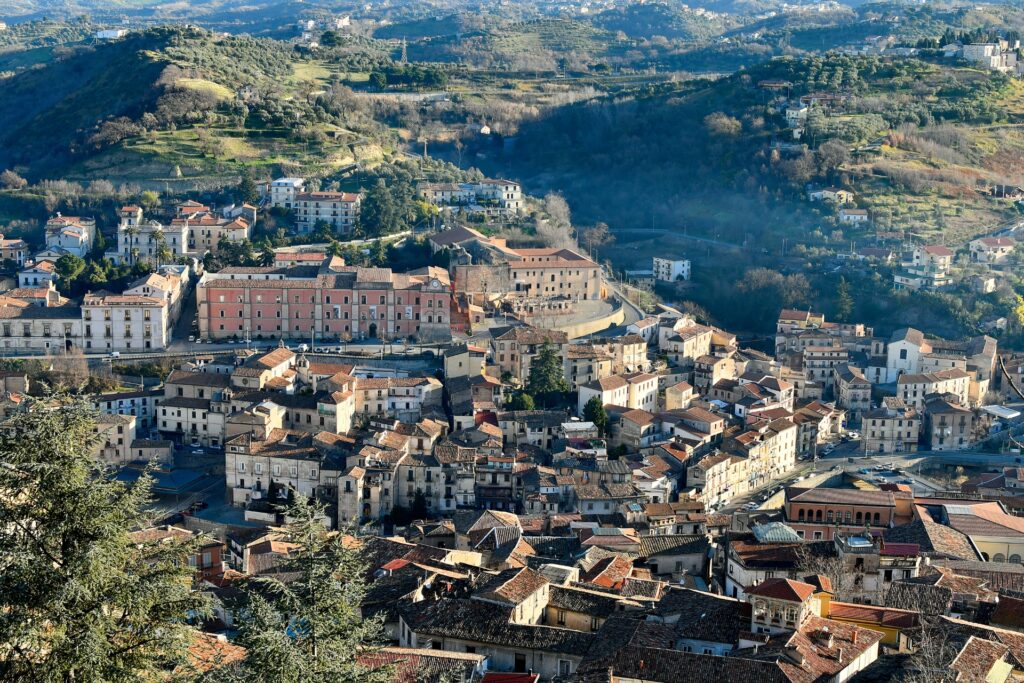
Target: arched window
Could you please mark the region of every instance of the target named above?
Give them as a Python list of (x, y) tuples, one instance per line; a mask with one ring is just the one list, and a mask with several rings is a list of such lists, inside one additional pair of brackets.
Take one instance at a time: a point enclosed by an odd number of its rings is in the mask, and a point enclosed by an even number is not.
[(993, 562), (1005, 562), (1005, 557), (1002, 553), (998, 553), (993, 556)]
[(857, 511), (855, 517), (857, 525), (858, 524), (862, 523), (863, 520), (862, 513), (863, 512)]
[(819, 509), (815, 511), (815, 520), (819, 522), (822, 521), (822, 511), (823, 510)]
[(805, 510), (801, 508), (798, 512), (798, 521), (805, 521)]
[(1018, 554), (1011, 554), (1009, 557), (1009, 562), (1014, 563), (1020, 563), (1021, 561), (1021, 556)]
[(873, 520), (875, 525), (879, 525), (880, 523), (880, 514), (879, 512), (875, 512), (873, 516)]

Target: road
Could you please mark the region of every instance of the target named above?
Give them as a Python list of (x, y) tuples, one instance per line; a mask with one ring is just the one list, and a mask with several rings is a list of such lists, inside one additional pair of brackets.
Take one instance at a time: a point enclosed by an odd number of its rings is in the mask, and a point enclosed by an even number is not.
[[(970, 467), (995, 467), (1020, 465), (1024, 455), (962, 451), (938, 452), (923, 451), (914, 453), (864, 454), (854, 450), (858, 445), (854, 442), (843, 444), (843, 450), (838, 450), (816, 460), (799, 462), (795, 469), (778, 479), (731, 500), (719, 511), (729, 513), (738, 510), (751, 501), (761, 502), (766, 492), (794, 484), (808, 476), (839, 470), (849, 473), (857, 473), (863, 469), (872, 471), (864, 477), (875, 483), (875, 477), (880, 477), (890, 484), (908, 480), (917, 495), (927, 495), (947, 489), (942, 484), (920, 474), (920, 467), (926, 463), (933, 464), (964, 465)], [(889, 465), (901, 469), (899, 474), (885, 474), (886, 470), (875, 469)]]

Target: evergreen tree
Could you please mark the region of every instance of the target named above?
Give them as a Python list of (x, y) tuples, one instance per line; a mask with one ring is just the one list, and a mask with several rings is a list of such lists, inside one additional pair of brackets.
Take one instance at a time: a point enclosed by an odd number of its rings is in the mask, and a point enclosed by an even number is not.
[(512, 395), (505, 403), (505, 407), (509, 410), (535, 410), (535, 402), (532, 396), (526, 392), (521, 391)]
[(177, 666), (184, 665), (193, 629), (185, 622), (189, 614), (204, 615), (208, 612), (200, 595), (190, 590), (192, 572), (186, 560), (196, 546), (188, 544), (160, 544), (139, 549), (129, 532), (148, 525), (142, 510), (149, 503), (151, 480), (147, 474), (131, 486), (115, 480), (90, 455), (96, 442), (94, 412), (87, 405), (54, 397), (45, 404), (35, 404), (13, 417), (0, 439), (0, 601), (0, 679), (24, 681), (112, 681), (153, 680)]
[(421, 520), (429, 519), (430, 513), (428, 503), (424, 494), (421, 490), (417, 490), (415, 493), (413, 502), (410, 511), (413, 518)]
[(285, 540), (298, 546), (281, 567), (281, 574), (295, 577), (285, 582), (275, 576), (258, 576), (249, 580), (246, 587), (247, 604), (241, 615), (239, 644), (247, 648), (244, 660), (226, 672), (229, 680), (275, 683), (296, 683), (310, 681), (357, 681), (371, 683), (391, 681), (391, 672), (385, 669), (370, 671), (357, 664), (356, 656), (360, 649), (381, 642), (383, 630), (379, 620), (363, 620), (360, 611), (360, 603), (365, 593), (365, 566), (358, 552), (347, 546), (341, 534), (327, 531), (318, 519), (323, 510), (299, 494), (286, 511), (291, 521), (285, 528)]
[(259, 191), (254, 180), (247, 176), (242, 178), (236, 190), (241, 201), (247, 203), (256, 203), (259, 199)]
[(527, 386), (527, 392), (539, 399), (545, 404), (558, 395), (568, 392), (569, 387), (564, 375), (562, 360), (555, 346), (547, 340), (542, 346), (531, 364)]
[(583, 418), (586, 421), (593, 422), (598, 429), (600, 434), (604, 436), (608, 421), (608, 416), (601, 398), (598, 396), (594, 396), (584, 405)]
[(837, 287), (836, 316), (840, 322), (848, 322), (853, 311), (854, 305), (854, 300), (851, 294), (849, 284), (844, 277), (840, 277), (839, 283)]

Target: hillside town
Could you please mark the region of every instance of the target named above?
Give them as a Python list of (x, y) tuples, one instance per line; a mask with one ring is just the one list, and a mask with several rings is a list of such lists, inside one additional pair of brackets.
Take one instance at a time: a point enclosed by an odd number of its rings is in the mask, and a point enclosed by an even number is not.
[[(682, 670), (707, 679), (803, 681), (889, 680), (895, 670), (924, 676), (933, 667), (956, 672), (957, 680), (1005, 680), (1024, 675), (1024, 508), (1021, 448), (1024, 358), (1003, 351), (990, 335), (950, 340), (908, 326), (882, 336), (864, 324), (835, 322), (812, 310), (779, 310), (774, 337), (758, 347), (667, 304), (644, 310), (627, 299), (607, 269), (573, 248), (525, 248), (453, 220), (477, 212), (494, 219), (520, 210), (519, 185), (489, 180), (474, 184), (421, 186), (420, 197), (451, 210), (448, 224), (419, 238), (447, 263), (397, 272), (386, 266), (355, 266), (316, 243), (276, 249), (258, 266), (209, 267), (210, 257), (249, 237), (262, 209), (250, 204), (215, 209), (184, 200), (163, 216), (124, 205), (106, 258), (149, 270), (119, 292), (89, 291), (77, 302), (58, 292), (58, 263), (68, 254), (86, 258), (97, 235), (95, 219), (56, 214), (45, 223), (46, 248), (33, 254), (21, 240), (3, 240), (3, 258), (18, 262), (18, 281), (2, 295), (4, 352), (55, 359), (77, 350), (93, 365), (165, 357), (173, 369), (136, 389), (100, 392), (87, 398), (97, 413), (95, 457), (127, 482), (153, 472), (160, 525), (134, 533), (141, 544), (194, 539), (194, 589), (212, 600), (215, 615), (202, 626), (209, 647), (233, 657), (238, 587), (252, 577), (277, 576), (296, 548), (285, 536), (286, 504), (299, 497), (317, 504), (321, 523), (361, 553), (369, 582), (359, 610), (382, 623), (389, 643), (362, 662), (402, 661), (463, 682), (678, 681)], [(324, 222), (344, 234), (358, 221), (359, 194), (304, 191), (300, 178), (282, 178), (266, 187), (266, 204), (293, 212), (299, 234)], [(921, 246), (896, 284), (913, 289), (940, 285), (952, 251)], [(9, 420), (33, 393), (29, 376), (12, 369), (3, 373), (3, 411)], [(653, 258), (650, 279), (685, 284), (693, 271), (683, 254)], [(970, 262), (998, 266), (1013, 247), (1012, 239), (971, 241)]]

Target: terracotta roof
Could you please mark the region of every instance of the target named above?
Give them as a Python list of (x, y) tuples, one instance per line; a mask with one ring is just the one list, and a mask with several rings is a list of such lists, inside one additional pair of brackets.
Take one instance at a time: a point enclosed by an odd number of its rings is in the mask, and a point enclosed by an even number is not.
[(917, 627), (919, 620), (919, 612), (912, 610), (902, 610), (876, 606), (839, 602), (832, 600), (830, 604), (829, 618), (842, 621), (850, 621), (875, 625), (885, 627), (903, 629)]
[(792, 601), (803, 602), (813, 595), (815, 587), (809, 584), (789, 579), (775, 578), (766, 579), (756, 586), (747, 588), (746, 593), (755, 596)]

